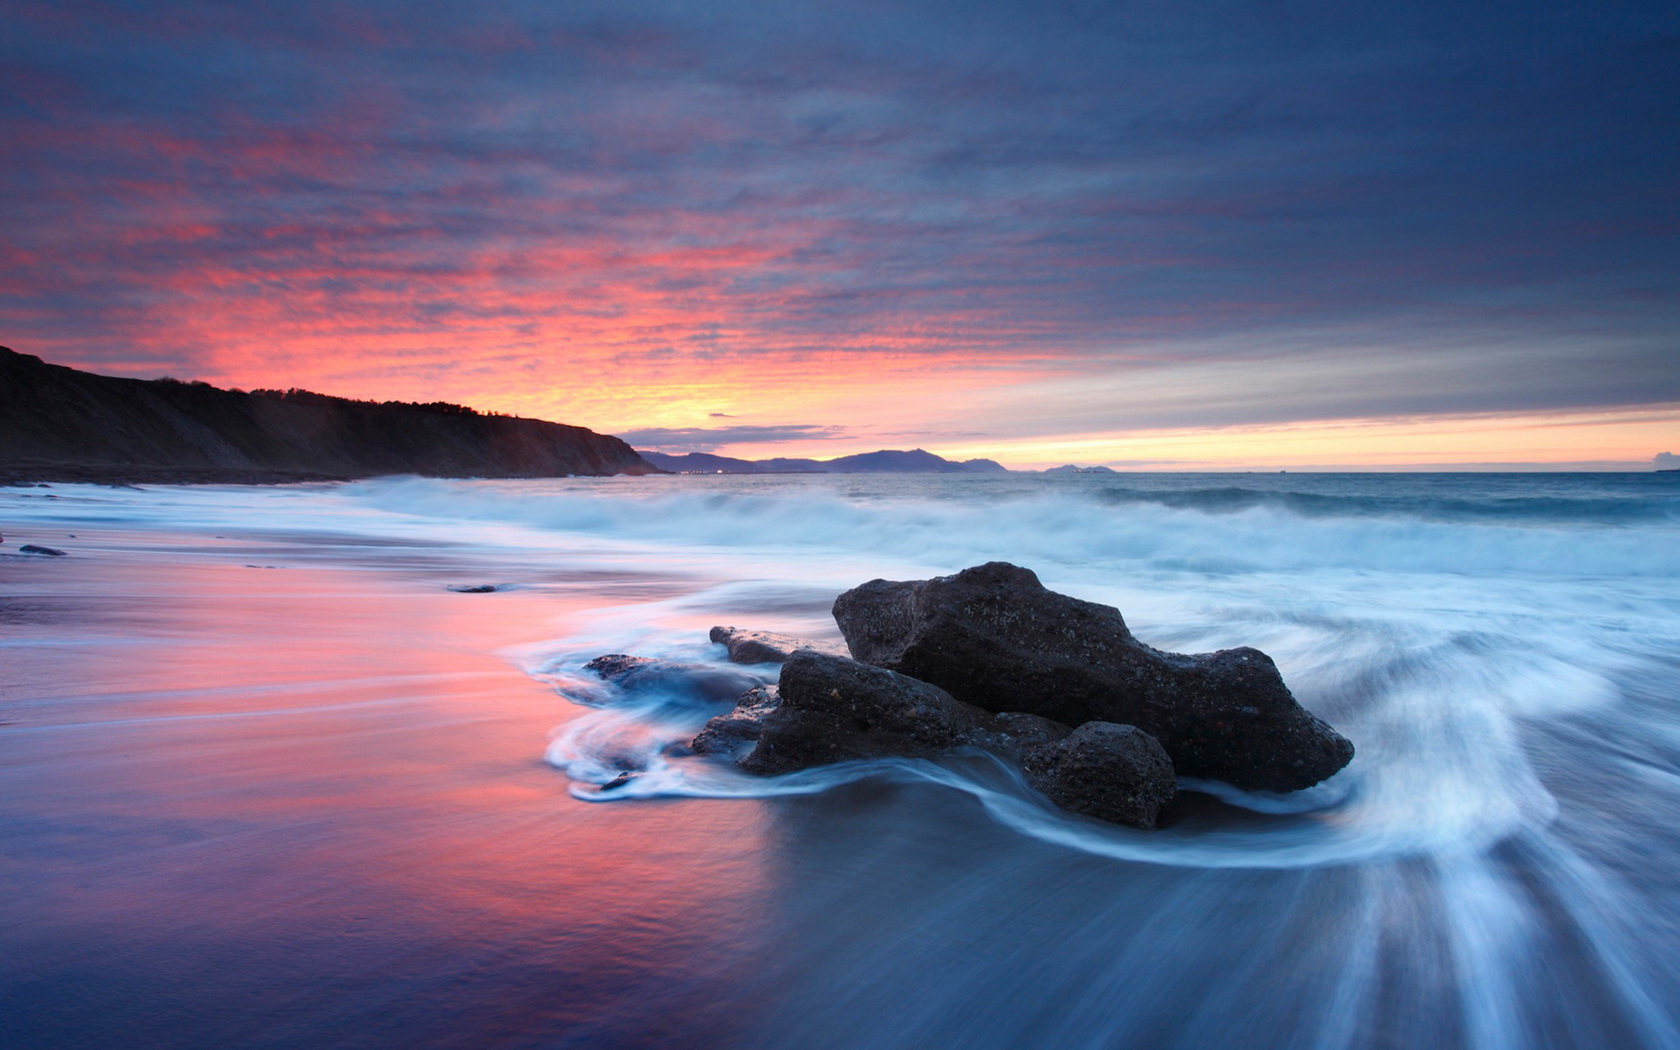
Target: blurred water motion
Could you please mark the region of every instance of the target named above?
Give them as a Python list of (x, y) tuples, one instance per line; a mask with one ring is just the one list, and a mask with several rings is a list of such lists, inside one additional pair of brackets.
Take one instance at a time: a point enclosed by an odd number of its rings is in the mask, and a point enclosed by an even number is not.
[[(0, 490), (8, 541), (62, 541), (71, 558), (0, 561), (0, 980), (6, 1050), (58, 1046), (885, 1047), (1678, 1047), (1680, 923), (1669, 906), (1680, 869), (1677, 530), (1671, 490), (1544, 481), (1546, 502), (1505, 514), (1505, 482), (1320, 481), (1232, 496), (1159, 481), (1124, 491), (1010, 477), (991, 481), (647, 479), (646, 484), (385, 482), (292, 489), (115, 491), (60, 486), (53, 504)], [(626, 696), (579, 673), (588, 657), (615, 650), (715, 664), (704, 628), (716, 621), (832, 637), (826, 606), (837, 590), (873, 576), (925, 576), (990, 556), (1030, 563), (1054, 587), (1120, 605), (1140, 638), (1176, 649), (1252, 644), (1273, 653), (1300, 698), (1349, 733), (1361, 750), (1352, 769), (1314, 794), (1273, 800), (1195, 784), (1155, 835), (1109, 828), (1054, 812), (985, 756), (860, 764), (767, 782), (668, 751), (719, 707), (679, 688)], [(627, 762), (641, 775), (599, 805), (598, 785)]]

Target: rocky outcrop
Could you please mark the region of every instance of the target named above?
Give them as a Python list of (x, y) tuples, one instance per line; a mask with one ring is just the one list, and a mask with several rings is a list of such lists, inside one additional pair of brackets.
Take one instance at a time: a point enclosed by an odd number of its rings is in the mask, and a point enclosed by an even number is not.
[(1171, 765), (1157, 743), (1133, 728), (1096, 723), (1078, 730), (1027, 713), (991, 713), (962, 702), (936, 686), (843, 657), (801, 648), (788, 655), (777, 686), (759, 686), (742, 695), (733, 711), (711, 720), (691, 744), (697, 753), (731, 755), (742, 770), (761, 775), (775, 775), (842, 761), (887, 757), (933, 757), (960, 747), (982, 747), (1021, 763), (1030, 781), (1062, 808), (1118, 823), (1150, 828), (1176, 788)]
[(1245, 789), (1290, 791), (1316, 784), (1345, 766), (1353, 756), (1353, 744), (1296, 702), (1268, 655), (1248, 647), (1194, 655), (1161, 652), (1135, 639), (1117, 609), (1047, 591), (1031, 571), (996, 561), (932, 580), (901, 582), (874, 580), (839, 596), (833, 613), (856, 659), (939, 686), (961, 701), (992, 711), (1025, 711), (1073, 726), (1100, 721), (1134, 726), (1159, 740), (1178, 775), (1218, 779)]
[(729, 626), (715, 626), (710, 629), (709, 637), (712, 642), (724, 645), (732, 662), (747, 664), (784, 662), (796, 649), (808, 648), (833, 655), (846, 655), (838, 645), (828, 642), (813, 641), (771, 632), (755, 631)]

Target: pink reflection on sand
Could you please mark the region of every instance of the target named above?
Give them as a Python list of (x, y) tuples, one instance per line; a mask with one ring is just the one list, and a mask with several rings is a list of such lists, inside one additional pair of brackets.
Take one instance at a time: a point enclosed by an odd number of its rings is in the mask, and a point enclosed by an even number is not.
[(579, 711), (495, 655), (498, 649), (555, 635), (555, 617), (583, 615), (592, 601), (580, 590), (457, 594), (445, 588), (472, 570), (436, 559), (387, 568), (245, 568), (239, 547), (134, 550), (115, 537), (82, 532), (76, 557), (54, 566), (0, 567), (0, 581), (26, 612), (8, 627), (0, 694), (13, 721), (0, 739), (0, 783), (16, 818), (53, 827), (51, 846), (9, 863), (49, 944), (80, 942), (91, 929), (104, 941), (144, 948), (187, 940), (291, 940), (321, 954), (323, 975), (366, 967), (398, 973), (417, 965), (412, 943), (521, 944), (556, 963), (682, 970), (714, 952), (731, 953), (754, 936), (756, 904), (764, 891), (762, 811), (736, 802), (591, 806), (568, 797), (565, 777), (541, 761), (548, 731)]

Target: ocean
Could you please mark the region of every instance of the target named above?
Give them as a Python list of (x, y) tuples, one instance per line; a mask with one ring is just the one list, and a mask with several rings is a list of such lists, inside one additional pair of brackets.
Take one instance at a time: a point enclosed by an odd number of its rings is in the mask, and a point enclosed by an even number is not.
[[(337, 485), (0, 488), (0, 1017), (7, 1049), (75, 1046), (1475, 1048), (1680, 1047), (1680, 523), (1680, 474), (1119, 474), (675, 476), (503, 482), (389, 478)], [(741, 687), (775, 679), (776, 667), (728, 665), (706, 632), (715, 623), (838, 640), (829, 609), (838, 592), (873, 578), (924, 579), (994, 559), (1029, 567), (1052, 589), (1117, 607), (1140, 640), (1176, 652), (1250, 645), (1270, 653), (1298, 699), (1357, 745), (1350, 767), (1309, 791), (1273, 796), (1191, 781), (1154, 832), (1112, 827), (1057, 811), (989, 755), (852, 763), (763, 781), (680, 748)], [(617, 652), (688, 662), (701, 671), (626, 694), (582, 669), (593, 656)], [(64, 548), (64, 559), (16, 554), (19, 542)], [(600, 791), (623, 768), (638, 773), (623, 789)]]

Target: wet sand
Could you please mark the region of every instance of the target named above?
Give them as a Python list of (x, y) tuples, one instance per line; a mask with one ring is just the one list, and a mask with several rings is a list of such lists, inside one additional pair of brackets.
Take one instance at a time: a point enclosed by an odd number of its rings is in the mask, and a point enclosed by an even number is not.
[[(354, 551), (354, 567), (318, 544), (79, 530), (71, 558), (0, 558), (0, 965), (6, 1048), (86, 1046), (387, 1046), (724, 1045), (732, 1040), (721, 985), (736, 982), (752, 949), (762, 827), (755, 805), (683, 802), (594, 807), (566, 796), (566, 778), (540, 760), (548, 730), (579, 711), (495, 653), (503, 647), (553, 636), (590, 604), (565, 582), (482, 595), (446, 590), (481, 578), (443, 552), (398, 546)], [(613, 583), (589, 583), (597, 605)]]

